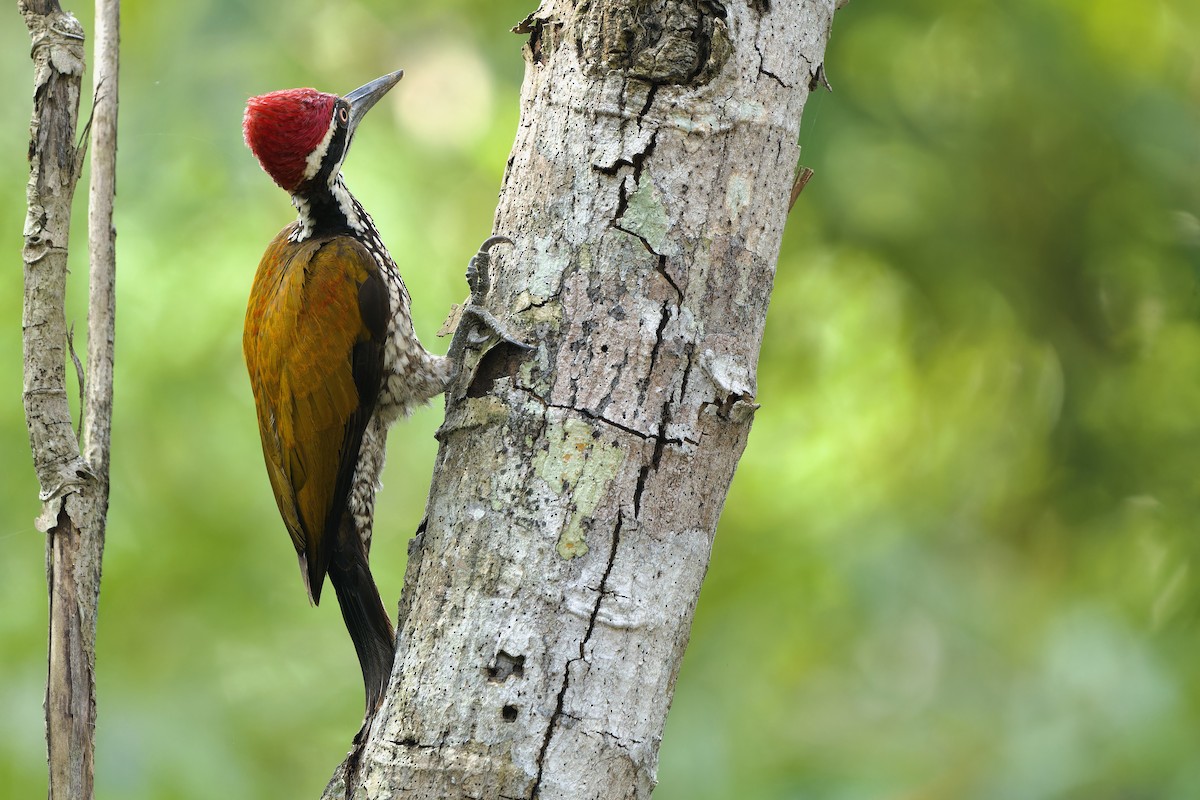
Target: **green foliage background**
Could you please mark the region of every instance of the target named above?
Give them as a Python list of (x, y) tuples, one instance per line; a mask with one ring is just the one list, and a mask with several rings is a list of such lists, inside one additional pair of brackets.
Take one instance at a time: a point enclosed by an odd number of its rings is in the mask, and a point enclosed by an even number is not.
[[(838, 17), (826, 65), (836, 93), (813, 95), (804, 119), (802, 161), (817, 171), (790, 219), (759, 374), (760, 413), (728, 503), (661, 752), (659, 799), (1200, 798), (1200, 592), (1196, 591), (1200, 502), (1200, 5), (1190, 0), (913, 0), (900, 4), (854, 0)], [(447, 307), (464, 295), (462, 265), (486, 233), (517, 118), (521, 39), (506, 32), (534, 2), (459, 0), (425, 3), (197, 0), (189, 3), (129, 3), (124, 10), (118, 223), (119, 303), (112, 503), (99, 632), (98, 798), (316, 797), (357, 726), (361, 702), (356, 663), (334, 606), (310, 610), (264, 476), (239, 344), (245, 297), (259, 254), (292, 210), (242, 146), (239, 120), (247, 95), (303, 84), (342, 92), (400, 65), (409, 76), (361, 132), (346, 173), (405, 270), (422, 336), (430, 342)], [(35, 486), (20, 402), (20, 267), (30, 75), (27, 35), (12, 7), (0, 34), (0, 76), (10, 101), (0, 126), (0, 250), (9, 254), (0, 278), (0, 795), (44, 796), (43, 682), (46, 604)], [(430, 407), (393, 432), (379, 529), (413, 531), (422, 511), (441, 410)], [(406, 541), (377, 536), (376, 573), (386, 597), (400, 591)], [(76, 246), (70, 316), (83, 327), (86, 264)]]

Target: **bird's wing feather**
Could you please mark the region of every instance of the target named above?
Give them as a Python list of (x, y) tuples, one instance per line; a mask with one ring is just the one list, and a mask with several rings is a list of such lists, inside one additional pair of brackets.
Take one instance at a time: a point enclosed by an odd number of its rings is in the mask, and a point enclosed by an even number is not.
[(374, 259), (362, 244), (347, 236), (316, 238), (298, 244), (287, 241), (288, 227), (270, 245), (255, 277), (246, 322), (244, 349), (255, 399), (268, 474), (282, 516), (301, 561), (302, 573), (311, 599), (317, 603), (354, 474), (364, 428), (371, 417), (382, 373), (388, 298)]

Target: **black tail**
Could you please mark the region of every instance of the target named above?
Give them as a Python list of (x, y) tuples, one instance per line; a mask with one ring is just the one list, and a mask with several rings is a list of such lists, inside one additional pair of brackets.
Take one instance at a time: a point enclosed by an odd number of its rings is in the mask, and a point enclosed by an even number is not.
[(328, 571), (347, 628), (355, 647), (363, 675), (367, 714), (372, 715), (379, 705), (391, 674), (395, 643), (392, 625), (370, 571), (364, 550), (356, 539), (347, 547), (341, 547), (333, 555)]

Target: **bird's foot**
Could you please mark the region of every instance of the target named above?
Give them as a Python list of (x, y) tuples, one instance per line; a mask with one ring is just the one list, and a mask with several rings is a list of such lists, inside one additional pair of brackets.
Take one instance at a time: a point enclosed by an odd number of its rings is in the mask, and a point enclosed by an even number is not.
[(507, 343), (524, 350), (534, 350), (533, 346), (515, 337), (509, 330), (505, 324), (498, 319), (489, 311), (481, 306), (471, 303), (464, 307), (462, 311), (463, 320), (458, 324), (462, 325), (466, 317), (473, 317), (478, 324), (466, 330), (466, 343), (475, 348), (485, 343), (494, 336)]
[(467, 316), (473, 317), (478, 324), (465, 330), (467, 344), (474, 347), (485, 343), (493, 336), (503, 341), (522, 349), (533, 350), (532, 346), (515, 337), (504, 324), (482, 305), (491, 285), (490, 275), (491, 257), (491, 248), (501, 244), (514, 245), (513, 240), (500, 234), (488, 238), (480, 246), (477, 253), (470, 259), (465, 275), (471, 294), (468, 304), (463, 308), (460, 326)]
[(491, 249), (499, 244), (513, 244), (512, 240), (504, 236), (492, 236), (481, 244), (478, 252), (471, 258), (467, 268), (466, 277), (471, 293), (466, 305), (455, 307), (439, 334), (455, 332), (446, 357), (454, 366), (454, 371), (448, 383), (448, 390), (452, 397), (461, 397), (472, 380), (483, 357), (496, 344), (505, 343), (519, 350), (529, 351), (535, 348), (514, 335), (505, 323), (484, 307), (483, 302), (490, 289)]

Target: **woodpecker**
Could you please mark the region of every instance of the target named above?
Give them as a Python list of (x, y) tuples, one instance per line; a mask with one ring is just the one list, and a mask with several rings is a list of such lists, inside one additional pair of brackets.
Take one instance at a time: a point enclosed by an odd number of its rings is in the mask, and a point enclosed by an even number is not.
[[(299, 217), (274, 237), (259, 265), (250, 292), (243, 342), (269, 480), (282, 517), (298, 555), (301, 574), (311, 602), (318, 605), (325, 575), (333, 586), (363, 674), (368, 716), (378, 707), (390, 676), (394, 652), (394, 630), (367, 564), (374, 505), (389, 424), (444, 390), (455, 371), (452, 359), (427, 352), (413, 330), (408, 291), (370, 216), (347, 188), (340, 169), (363, 116), (403, 77), (397, 70), (340, 97), (308, 88), (277, 91), (248, 99), (243, 123), (244, 139), (266, 173), (290, 195)], [(493, 237), (481, 248), (485, 264), (487, 248), (504, 237)]]

